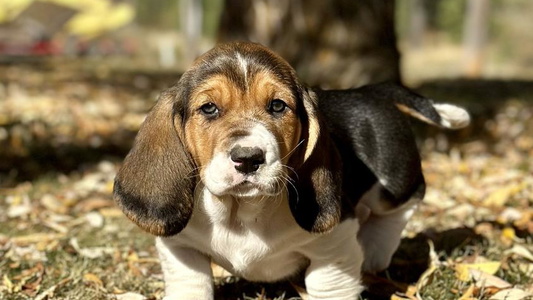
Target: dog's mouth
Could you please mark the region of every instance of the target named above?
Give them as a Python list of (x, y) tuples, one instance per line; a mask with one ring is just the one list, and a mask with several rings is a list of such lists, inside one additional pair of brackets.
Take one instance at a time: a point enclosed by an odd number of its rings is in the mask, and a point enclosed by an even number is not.
[(276, 184), (265, 184), (254, 182), (248, 179), (245, 179), (240, 182), (234, 185), (227, 190), (227, 193), (239, 197), (243, 197), (266, 196), (270, 196), (275, 195), (279, 193), (279, 189)]

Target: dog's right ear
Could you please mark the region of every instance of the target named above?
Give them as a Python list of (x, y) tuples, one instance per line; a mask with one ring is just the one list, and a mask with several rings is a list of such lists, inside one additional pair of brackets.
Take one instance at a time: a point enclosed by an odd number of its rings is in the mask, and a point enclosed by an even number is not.
[(114, 199), (125, 215), (140, 227), (149, 233), (160, 236), (169, 236), (179, 233), (186, 225), (192, 213), (194, 197), (195, 177), (193, 173), (195, 169), (194, 164), (182, 141), (183, 135), (182, 117), (178, 111), (183, 104), (180, 100), (180, 91), (178, 87), (174, 87), (163, 92), (139, 130), (132, 149), (125, 159), (122, 167), (115, 178), (114, 193)]

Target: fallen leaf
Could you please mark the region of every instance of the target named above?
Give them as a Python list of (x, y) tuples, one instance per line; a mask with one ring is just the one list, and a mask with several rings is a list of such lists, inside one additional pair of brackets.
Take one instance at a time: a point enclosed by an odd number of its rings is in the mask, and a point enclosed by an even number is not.
[(140, 294), (132, 292), (125, 292), (127, 293), (117, 294), (115, 295), (116, 299), (119, 300), (141, 300), (146, 299), (146, 297)]
[(68, 232), (68, 228), (67, 227), (52, 221), (45, 220), (41, 223), (47, 227), (52, 229), (60, 233), (65, 234)]
[(509, 199), (513, 196), (517, 194), (527, 187), (527, 182), (520, 181), (519, 183), (513, 183), (498, 189), (490, 194), (484, 202), (485, 205), (489, 206), (500, 207), (504, 206)]
[(220, 266), (214, 263), (211, 263), (211, 269), (214, 277), (219, 278), (224, 278), (231, 277), (232, 275), (232, 274)]
[(499, 215), (496, 220), (498, 223), (503, 224), (507, 224), (511, 222), (513, 222), (522, 218), (523, 214), (523, 212), (513, 207), (506, 207)]
[(303, 300), (308, 300), (309, 298), (309, 296), (305, 288), (297, 284), (291, 283), (291, 284), (293, 287), (295, 289), (302, 299)]
[(468, 264), (459, 264), (461, 263), (455, 265), (456, 276), (459, 280), (464, 281), (468, 281), (472, 279), (471, 270), (477, 270), (492, 275), (496, 273), (501, 266), (501, 262), (490, 261), (492, 262), (487, 262)]
[(104, 223), (104, 219), (102, 215), (100, 213), (96, 212), (89, 212), (89, 213), (85, 215), (85, 217), (89, 225), (94, 228), (98, 228), (102, 227)]
[(510, 189), (506, 188), (500, 188), (493, 192), (485, 199), (484, 204), (488, 206), (500, 207), (504, 205), (510, 197), (511, 193)]
[(29, 197), (28, 195), (17, 195), (13, 196), (8, 196), (5, 201), (10, 204), (9, 208), (7, 210), (7, 216), (10, 218), (17, 218), (26, 217), (32, 212), (32, 208)]
[(533, 295), (532, 293), (522, 290), (515, 288), (510, 288), (512, 289), (508, 289), (502, 290), (493, 295), (488, 299), (490, 300), (517, 300), (530, 299)]
[(10, 279), (7, 274), (4, 274), (3, 279), (3, 284), (6, 288), (9, 293), (13, 293), (15, 287), (13, 283)]
[(505, 251), (504, 252), (505, 255), (517, 255), (530, 261), (533, 262), (533, 254), (526, 248), (524, 246), (515, 244), (512, 248)]
[(96, 247), (82, 248), (80, 247), (76, 238), (72, 238), (70, 241), (70, 245), (81, 255), (85, 257), (92, 258), (92, 259), (101, 257), (105, 255), (113, 255), (115, 249), (111, 247)]
[(105, 217), (123, 217), (124, 215), (122, 211), (120, 209), (116, 208), (103, 208), (98, 210), (101, 215)]
[(68, 208), (64, 205), (54, 196), (50, 194), (46, 194), (41, 197), (40, 202), (45, 208), (54, 212), (64, 214), (67, 212)]
[(500, 278), (482, 271), (474, 269), (470, 269), (470, 273), (472, 280), (474, 280), (476, 288), (477, 287), (493, 287), (497, 288), (502, 289), (510, 288), (512, 285), (508, 282)]
[(510, 227), (507, 227), (503, 229), (500, 236), (500, 241), (505, 245), (510, 246), (516, 238), (516, 234), (514, 229)]
[(476, 300), (476, 297), (475, 299), (474, 294), (475, 287), (474, 285), (470, 285), (468, 288), (462, 295), (458, 300)]
[(46, 243), (47, 243), (54, 240), (58, 240), (64, 237), (66, 235), (62, 234), (40, 233), (33, 233), (35, 234), (31, 234), (22, 236), (11, 237), (11, 241), (18, 246), (26, 246), (31, 244)]
[(97, 287), (103, 287), (103, 283), (101, 279), (96, 275), (92, 273), (87, 273), (83, 275), (83, 280), (85, 283), (94, 285)]

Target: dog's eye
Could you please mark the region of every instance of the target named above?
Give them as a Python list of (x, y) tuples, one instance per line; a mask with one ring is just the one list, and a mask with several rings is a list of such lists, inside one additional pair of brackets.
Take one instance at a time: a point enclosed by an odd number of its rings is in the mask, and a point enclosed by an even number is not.
[(279, 99), (275, 99), (271, 101), (268, 108), (271, 113), (280, 113), (284, 111), (286, 109), (287, 105), (285, 102)]
[(218, 107), (214, 104), (215, 103), (210, 102), (201, 106), (200, 109), (203, 114), (207, 116), (215, 116), (219, 111)]

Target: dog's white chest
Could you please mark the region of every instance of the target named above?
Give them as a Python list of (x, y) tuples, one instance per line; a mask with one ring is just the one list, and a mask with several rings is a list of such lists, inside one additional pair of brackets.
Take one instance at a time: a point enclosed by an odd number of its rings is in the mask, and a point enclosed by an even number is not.
[(235, 274), (253, 280), (270, 281), (279, 279), (285, 277), (294, 273), (300, 269), (305, 262), (302, 256), (296, 253), (287, 240), (285, 246), (281, 239), (276, 243), (272, 243), (272, 240), (262, 235), (261, 236), (250, 230), (244, 228), (242, 232), (232, 232), (226, 228), (215, 227), (211, 242), (212, 257), (216, 263), (221, 265)]
[[(271, 281), (278, 280), (291, 275), (303, 268), (308, 261), (297, 251), (299, 246), (311, 239), (311, 235), (299, 228), (294, 221), (286, 204), (278, 203), (269, 203), (239, 202), (225, 203), (217, 199), (212, 199), (208, 193), (204, 197), (201, 205), (192, 218), (185, 230), (177, 236), (179, 240), (209, 255), (215, 262), (236, 275), (241, 276), (250, 280)], [(274, 207), (277, 209), (266, 209), (266, 207)]]

